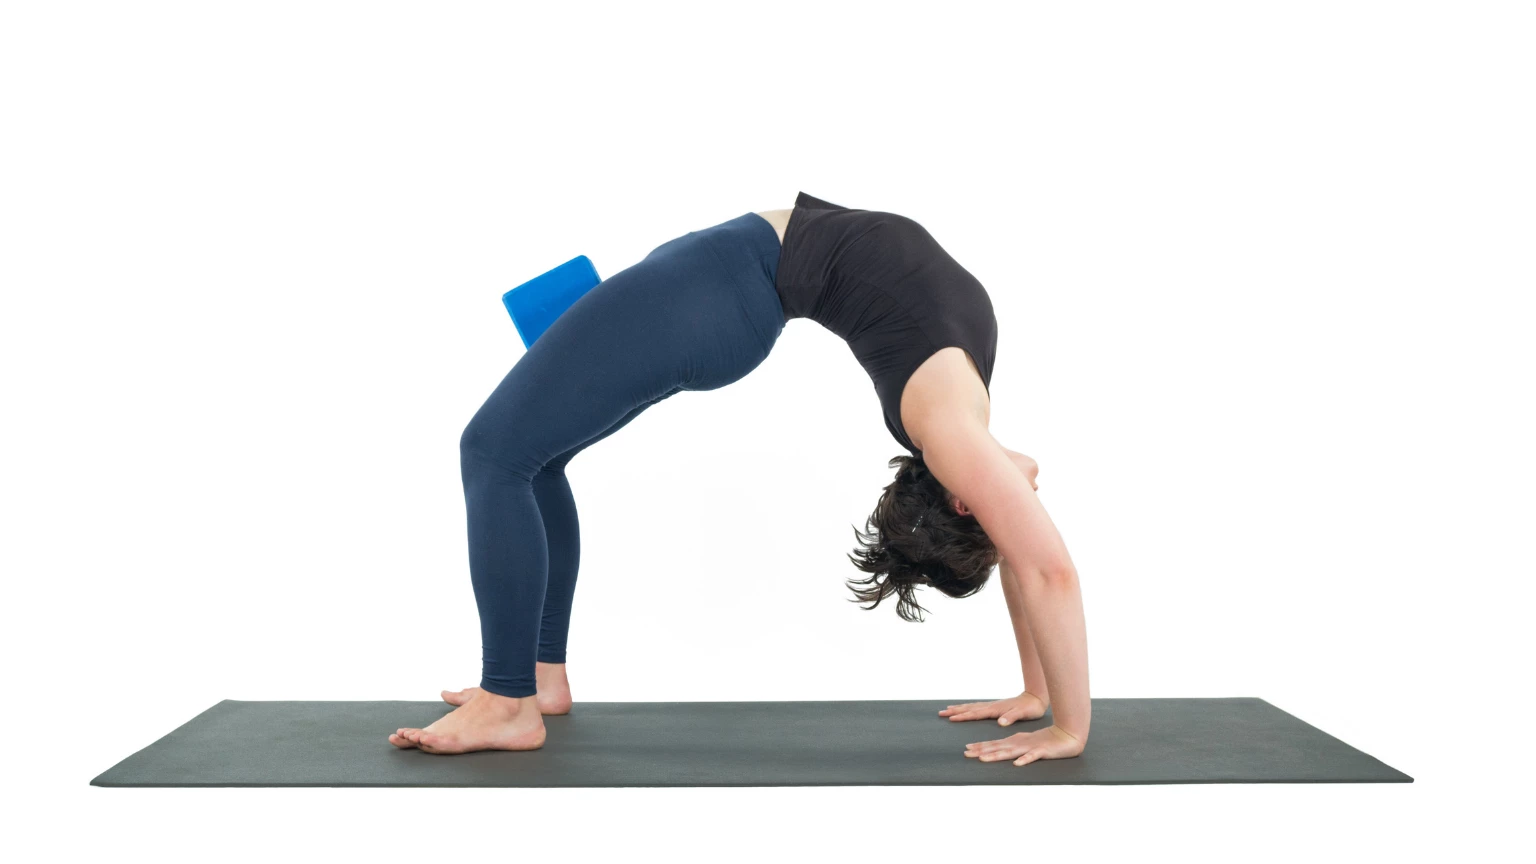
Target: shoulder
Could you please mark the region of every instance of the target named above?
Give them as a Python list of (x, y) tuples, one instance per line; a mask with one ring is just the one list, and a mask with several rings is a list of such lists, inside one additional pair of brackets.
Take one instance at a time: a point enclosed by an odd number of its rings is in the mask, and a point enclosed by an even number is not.
[(899, 408), (903, 428), (916, 446), (924, 450), (932, 429), (940, 429), (960, 417), (980, 423), (984, 431), (990, 420), (990, 396), (968, 352), (960, 346), (941, 347), (921, 363), (908, 379), (904, 387)]

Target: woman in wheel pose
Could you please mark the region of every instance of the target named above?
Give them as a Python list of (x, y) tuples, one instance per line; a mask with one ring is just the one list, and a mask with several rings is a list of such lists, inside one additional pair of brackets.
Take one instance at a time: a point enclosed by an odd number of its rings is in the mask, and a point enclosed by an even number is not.
[(875, 605), (894, 594), (900, 618), (921, 621), (915, 590), (925, 584), (955, 598), (975, 594), (998, 568), (1019, 649), (1025, 690), (1011, 699), (946, 707), (938, 713), (954, 721), (997, 718), (1000, 724), (1041, 717), (1054, 704), (1052, 726), (968, 746), (965, 755), (986, 761), (1064, 758), (1080, 755), (1088, 738), (1090, 711), (1085, 624), (1077, 573), (1060, 536), (1035, 493), (1038, 467), (1030, 458), (1001, 446), (987, 431), (998, 328), (987, 292), (917, 221), (892, 213), (840, 207), (801, 192), (791, 209), (752, 212), (669, 241), (580, 297), (531, 345), (469, 422), (460, 440), (472, 582), (481, 622), (483, 669), (479, 686), (441, 694), (455, 709), (426, 728), (401, 728), (388, 737), (395, 746), (435, 753), (539, 749), (546, 738), (542, 715), (568, 713), (572, 703), (565, 667), (565, 647), (579, 560), (578, 512), (564, 470), (574, 455), (622, 428), (648, 407), (680, 391), (713, 390), (742, 379), (766, 358), (789, 318), (809, 317), (843, 338), (873, 381), (889, 432), (909, 452), (890, 460), (897, 472), (860, 533), (854, 563), (868, 578), (849, 581), (857, 600)]

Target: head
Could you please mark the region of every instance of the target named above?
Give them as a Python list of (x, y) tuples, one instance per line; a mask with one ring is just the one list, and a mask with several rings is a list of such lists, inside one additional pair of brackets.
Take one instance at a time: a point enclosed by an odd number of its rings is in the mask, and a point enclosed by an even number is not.
[(850, 558), (869, 578), (848, 580), (857, 602), (871, 602), (870, 610), (891, 594), (898, 596), (897, 615), (907, 621), (921, 621), (922, 607), (914, 600), (917, 587), (928, 585), (951, 597), (968, 597), (983, 588), (1000, 555), (973, 514), (928, 471), (920, 456), (895, 456), (889, 464), (898, 469), (895, 480), (885, 488), (863, 532), (854, 528), (860, 546)]

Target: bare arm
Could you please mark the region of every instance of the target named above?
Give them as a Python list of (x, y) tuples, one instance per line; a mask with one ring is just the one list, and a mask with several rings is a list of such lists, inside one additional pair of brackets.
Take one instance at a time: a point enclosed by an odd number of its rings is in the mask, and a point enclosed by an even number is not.
[(1055, 727), (1086, 744), (1091, 718), (1085, 621), (1077, 573), (1059, 533), (1035, 493), (1031, 482), (979, 421), (961, 421), (924, 433), (923, 459), (940, 482), (972, 511), (1007, 563), (1023, 606), (1027, 625), (1037, 651), (1053, 706)]
[(1045, 708), (1050, 706), (1050, 693), (1045, 674), (1030, 628), (1017, 577), (1005, 559), (999, 565), (999, 574), (1018, 649), (1024, 691), (1037, 697)]
[[(1050, 703), (1049, 691), (1040, 659), (1029, 625), (1016, 575), (1004, 556), (999, 562), (999, 575), (1019, 653), (1024, 692), (1033, 695), (1040, 700), (1043, 707), (1048, 707)], [(1032, 489), (1038, 490), (1038, 463), (1029, 456), (1004, 447), (1004, 452), (1030, 483)]]

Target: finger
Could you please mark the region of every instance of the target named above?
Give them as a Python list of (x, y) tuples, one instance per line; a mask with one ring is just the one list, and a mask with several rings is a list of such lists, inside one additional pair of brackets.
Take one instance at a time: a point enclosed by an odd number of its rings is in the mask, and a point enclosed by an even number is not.
[(1030, 750), (1015, 760), (1013, 764), (1016, 766), (1021, 766), (1026, 765), (1041, 758), (1043, 754), (1038, 750)]
[(1020, 720), (1029, 719), (1036, 719), (1029, 716), (1033, 708), (1026, 708), (1022, 706), (1016, 706), (1003, 713), (1003, 715), (999, 718), (1002, 725), (1009, 725)]
[(982, 741), (972, 742), (966, 746), (970, 747), (979, 748), (984, 748), (1000, 746), (1007, 744), (1015, 736), (1009, 736), (1008, 738), (996, 739), (989, 739)]
[(949, 720), (956, 721), (967, 721), (983, 719), (987, 719), (997, 715), (983, 709), (975, 709), (975, 710), (964, 712), (950, 716)]
[(980, 761), (987, 762), (1000, 761), (1016, 757), (1027, 751), (1028, 747), (1021, 745), (1009, 745), (997, 748), (980, 756)]
[(974, 706), (975, 703), (961, 703), (957, 704), (952, 704), (945, 707), (942, 711), (952, 711), (970, 708)]

